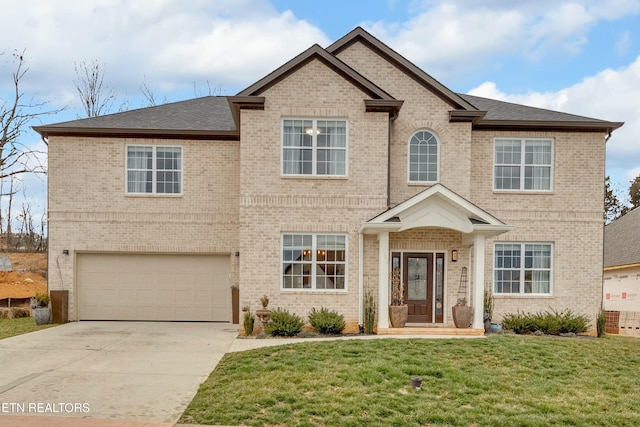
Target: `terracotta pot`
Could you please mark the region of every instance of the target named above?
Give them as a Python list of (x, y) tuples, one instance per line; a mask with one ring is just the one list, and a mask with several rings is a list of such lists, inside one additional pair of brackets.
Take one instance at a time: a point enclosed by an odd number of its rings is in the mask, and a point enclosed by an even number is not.
[(473, 318), (473, 309), (471, 306), (463, 305), (455, 305), (452, 309), (454, 323), (457, 328), (470, 328)]
[(391, 324), (393, 328), (403, 328), (407, 322), (408, 314), (408, 305), (401, 305), (399, 306), (389, 306), (389, 317)]

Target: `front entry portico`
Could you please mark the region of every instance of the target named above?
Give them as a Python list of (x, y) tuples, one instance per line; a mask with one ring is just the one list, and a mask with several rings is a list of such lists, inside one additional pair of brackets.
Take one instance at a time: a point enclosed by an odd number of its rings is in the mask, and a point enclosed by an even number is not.
[[(405, 300), (409, 307), (409, 322), (428, 325), (447, 324), (451, 314), (451, 308), (456, 302), (454, 298), (447, 299), (447, 293), (458, 292), (458, 277), (447, 277), (447, 272), (458, 273), (462, 267), (451, 260), (451, 250), (460, 251), (460, 260), (469, 272), (469, 292), (463, 296), (474, 309), (472, 328), (483, 329), (483, 308), (485, 268), (485, 239), (510, 231), (512, 227), (440, 184), (436, 184), (408, 200), (362, 224), (360, 231), (361, 235), (370, 234), (377, 236), (378, 246), (378, 271), (377, 280), (378, 330), (390, 328), (387, 308), (390, 300), (391, 281), (396, 268), (400, 268), (405, 294)], [(432, 236), (438, 236), (437, 248), (420, 248), (420, 240), (415, 236), (421, 236), (433, 246)], [(403, 250), (397, 246), (411, 246), (410, 250)], [(403, 238), (413, 231), (406, 244)], [(363, 275), (360, 279), (360, 289), (363, 290)], [(364, 257), (362, 249), (359, 257)]]

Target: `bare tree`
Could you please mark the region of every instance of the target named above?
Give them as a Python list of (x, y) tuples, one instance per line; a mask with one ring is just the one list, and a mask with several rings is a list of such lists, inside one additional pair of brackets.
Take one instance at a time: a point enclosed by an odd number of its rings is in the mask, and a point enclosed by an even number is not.
[(22, 144), (19, 140), (20, 136), (25, 132), (27, 124), (34, 119), (45, 115), (56, 114), (65, 109), (49, 110), (42, 110), (48, 102), (36, 102), (32, 99), (25, 102), (24, 95), (20, 89), (20, 83), (29, 69), (25, 67), (24, 51), (20, 52), (14, 51), (13, 58), (17, 65), (12, 75), (13, 87), (13, 96), (7, 100), (0, 98), (0, 180), (24, 173), (44, 173), (44, 169), (38, 160), (38, 154), (45, 154), (29, 148)]
[(22, 136), (28, 129), (28, 124), (42, 116), (56, 114), (62, 111), (67, 107), (51, 110), (47, 109), (48, 102), (37, 102), (32, 98), (26, 100), (20, 86), (28, 71), (26, 65), (25, 50), (19, 51), (15, 50), (12, 55), (12, 59), (15, 64), (14, 70), (11, 74), (12, 90), (10, 95), (5, 98), (0, 97), (0, 196), (9, 196), (9, 204), (6, 213), (6, 243), (10, 243), (12, 236), (12, 221), (13, 197), (16, 193), (15, 180), (20, 174), (35, 173), (46, 174), (45, 168), (39, 160), (46, 157), (46, 153), (34, 149), (25, 145), (20, 141)]
[[(140, 85), (140, 89), (147, 102), (147, 106), (157, 106), (158, 104), (154, 93), (149, 87), (146, 82), (146, 75), (141, 86)], [(168, 101), (168, 100), (165, 95), (161, 103), (165, 105)]]
[(605, 181), (605, 202), (604, 219), (606, 224), (607, 224), (618, 218), (626, 213), (626, 207), (619, 199), (615, 193), (616, 192), (611, 183), (610, 176), (606, 176)]
[(629, 193), (630, 201), (632, 208), (636, 208), (640, 207), (640, 174), (635, 179), (630, 182)]
[(75, 67), (76, 78), (73, 82), (79, 95), (82, 105), (84, 114), (88, 117), (94, 117), (109, 113), (118, 94), (114, 88), (104, 86), (104, 77), (106, 64), (101, 65), (95, 60), (89, 61), (83, 60), (78, 63), (74, 63)]
[(200, 89), (194, 80), (193, 86), (194, 92), (195, 97), (214, 96), (219, 95), (222, 91), (222, 85), (218, 85), (212, 88), (211, 83), (206, 79), (206, 90)]

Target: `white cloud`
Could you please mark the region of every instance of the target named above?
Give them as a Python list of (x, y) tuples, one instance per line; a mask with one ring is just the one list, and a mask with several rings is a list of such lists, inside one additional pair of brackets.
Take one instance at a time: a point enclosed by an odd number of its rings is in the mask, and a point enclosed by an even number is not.
[(640, 55), (629, 65), (618, 70), (607, 69), (584, 79), (580, 82), (567, 88), (553, 92), (531, 92), (523, 94), (507, 94), (500, 90), (494, 82), (486, 82), (468, 92), (473, 95), (572, 113), (605, 120), (626, 122), (623, 127), (615, 131), (607, 144), (607, 169), (614, 181), (627, 181), (638, 175), (640, 167), (640, 99)]
[(328, 41), (322, 33), (304, 21), (297, 20), (289, 10), (279, 15), (261, 18), (261, 23), (249, 20), (234, 22), (218, 18), (211, 22), (210, 29), (189, 40), (179, 41), (171, 41), (152, 58), (152, 64), (163, 69), (173, 69), (174, 73), (190, 75), (196, 74), (204, 77), (210, 74), (217, 75), (234, 83), (244, 84), (259, 79), (267, 72), (276, 68), (316, 42), (326, 44)]
[[(517, 48), (517, 41), (522, 35), (521, 29), (526, 21), (525, 17), (516, 11), (506, 10), (492, 10), (488, 8), (476, 8), (470, 9), (450, 3), (445, 3), (417, 14), (414, 18), (403, 24), (389, 23), (382, 21), (364, 24), (372, 33), (383, 40), (400, 53), (434, 73), (439, 74), (466, 69), (479, 62), (483, 62), (492, 54), (498, 52), (511, 52)], [(466, 67), (460, 67), (463, 60)]]
[(380, 21), (365, 24), (368, 29), (399, 52), (438, 76), (463, 70), (468, 73), (472, 69), (483, 65), (494, 56), (517, 53), (530, 61), (537, 62), (548, 56), (577, 55), (588, 42), (588, 31), (600, 21), (616, 19), (622, 16), (640, 13), (640, 3), (636, 0), (539, 0), (533, 1), (493, 0), (474, 0), (472, 8), (467, 0), (424, 0), (411, 2), (412, 18), (404, 23)]
[(152, 90), (161, 91), (190, 90), (194, 84), (208, 81), (214, 86), (221, 85), (225, 93), (234, 93), (315, 43), (327, 44), (328, 40), (322, 31), (299, 19), (291, 11), (279, 12), (266, 0), (135, 0), (68, 0), (57, 2), (46, 0), (31, 0), (3, 5), (3, 15), (14, 19), (4, 19), (0, 31), (0, 40), (12, 40), (15, 45), (4, 49), (25, 48), (30, 70), (23, 86), (24, 91), (61, 104), (77, 101), (72, 81), (75, 77), (74, 62), (94, 59), (105, 66), (105, 83), (117, 89), (121, 96), (140, 96), (139, 88), (144, 79)]

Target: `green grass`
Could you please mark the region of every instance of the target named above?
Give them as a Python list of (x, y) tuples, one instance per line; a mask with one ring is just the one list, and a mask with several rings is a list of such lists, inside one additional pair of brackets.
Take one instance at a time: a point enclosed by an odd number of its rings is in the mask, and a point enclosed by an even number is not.
[(58, 326), (55, 324), (41, 325), (37, 325), (32, 317), (28, 317), (26, 318), (0, 319), (0, 339), (2, 339), (35, 331), (55, 326)]
[[(608, 337), (597, 339), (536, 337), (532, 336), (496, 336), (485, 339), (420, 340), (388, 339), (311, 342), (227, 354), (200, 389), (179, 422), (186, 423), (261, 426), (265, 425), (304, 426), (437, 426), (441, 425), (480, 426), (600, 426), (605, 425), (640, 426), (640, 340), (626, 337)], [(410, 387), (412, 376), (422, 376), (423, 389), (417, 392)]]

